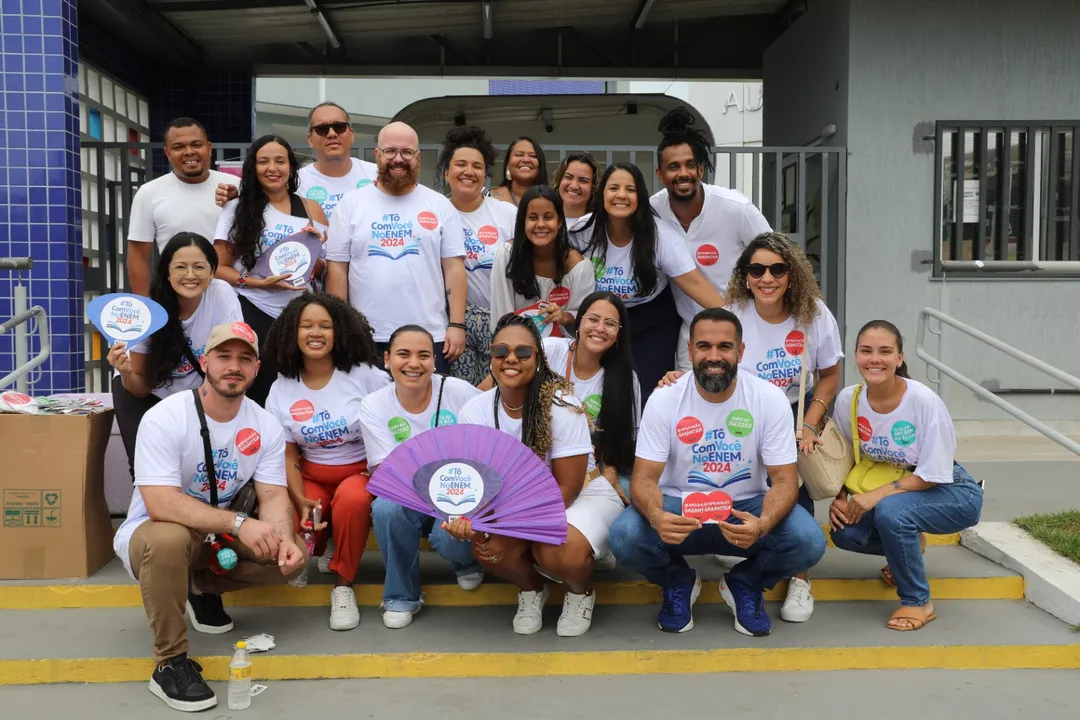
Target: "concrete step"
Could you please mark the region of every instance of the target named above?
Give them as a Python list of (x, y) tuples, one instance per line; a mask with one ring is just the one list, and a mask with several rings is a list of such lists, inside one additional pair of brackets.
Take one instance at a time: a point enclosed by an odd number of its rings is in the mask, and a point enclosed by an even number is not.
[[(425, 608), (408, 629), (386, 630), (376, 608), (362, 607), (360, 627), (348, 632), (332, 632), (325, 608), (238, 608), (232, 612), (236, 628), (226, 636), (191, 633), (191, 655), (200, 661), (209, 680), (224, 679), (233, 642), (263, 631), (276, 637), (276, 650), (253, 656), (254, 679), (507, 677), (794, 671), (798, 670), (1080, 668), (1080, 645), (1068, 626), (1024, 602), (995, 600), (976, 602), (939, 600), (934, 604), (939, 617), (919, 632), (897, 633), (884, 627), (892, 607), (873, 602), (823, 603), (809, 622), (795, 625), (780, 622), (776, 603), (766, 607), (773, 620), (772, 636), (752, 639), (734, 631), (729, 610), (712, 606), (696, 607), (694, 630), (681, 634), (666, 634), (656, 628), (656, 607), (622, 606), (597, 609), (591, 631), (579, 638), (559, 638), (554, 631), (558, 608), (545, 611), (545, 627), (534, 636), (518, 636), (511, 630), (511, 608)], [(27, 610), (0, 612), (0, 686), (66, 682), (146, 682), (154, 665), (148, 656), (152, 641), (142, 610), (134, 608)]]
[[(116, 559), (88, 580), (66, 581), (0, 581), (0, 609), (141, 607), (141, 592)], [(933, 597), (941, 599), (1021, 599), (1024, 595), (1024, 578), (960, 546), (932, 546), (927, 548), (926, 563)], [(884, 584), (878, 576), (884, 558), (856, 554), (829, 547), (820, 565), (812, 570), (812, 588), (817, 601), (896, 600), (895, 589)], [(458, 588), (449, 563), (433, 552), (425, 551), (420, 554), (426, 601), (432, 606), (472, 606), (517, 605), (516, 588), (491, 577), (476, 591), (467, 592)], [(233, 606), (328, 606), (330, 576), (319, 574), (313, 561), (309, 571), (309, 586), (297, 589), (284, 585), (254, 589), (225, 595), (226, 604)], [(659, 603), (659, 590), (634, 572), (619, 566), (613, 571), (596, 574), (596, 592), (600, 605), (622, 605)], [(378, 552), (365, 552), (355, 587), (358, 605), (377, 607), (381, 601), (384, 564)], [(707, 584), (698, 602), (709, 604), (721, 602), (715, 583), (723, 571), (709, 556), (689, 558)], [(783, 582), (766, 595), (769, 600), (783, 600), (787, 590)], [(554, 586), (549, 604), (562, 604), (561, 586)]]

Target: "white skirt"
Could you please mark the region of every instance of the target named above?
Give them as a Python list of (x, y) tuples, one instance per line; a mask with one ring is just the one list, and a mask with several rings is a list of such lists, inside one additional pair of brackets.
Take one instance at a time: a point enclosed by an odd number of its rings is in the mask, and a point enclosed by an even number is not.
[(572, 504), (566, 509), (567, 523), (582, 533), (592, 546), (595, 557), (600, 557), (608, 551), (609, 529), (624, 508), (622, 501), (613, 487), (604, 477), (600, 476), (588, 483)]

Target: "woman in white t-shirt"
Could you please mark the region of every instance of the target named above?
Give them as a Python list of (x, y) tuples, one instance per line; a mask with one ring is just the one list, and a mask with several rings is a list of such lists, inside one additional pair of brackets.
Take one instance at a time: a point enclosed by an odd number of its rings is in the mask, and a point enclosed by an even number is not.
[(484, 130), (474, 126), (452, 128), (448, 133), (436, 165), (436, 184), (449, 186), (449, 199), (460, 215), (464, 231), (466, 257), (465, 266), (467, 275), (466, 334), (466, 350), (450, 365), (453, 376), (475, 385), (483, 379), (489, 365), (491, 272), (497, 247), (512, 237), (517, 210), (512, 204), (482, 195), (484, 186), (496, 158), (496, 150)]
[(545, 185), (534, 187), (526, 192), (518, 209), (513, 240), (498, 247), (494, 261), (491, 278), (491, 328), (492, 332), (502, 316), (510, 312), (532, 319), (542, 336), (559, 336), (572, 332), (580, 302), (595, 289), (592, 267), (570, 244), (561, 199), (555, 190)]
[[(279, 374), (266, 399), (266, 410), (276, 417), (286, 431), (286, 470), (291, 498), (297, 510), (297, 534), (308, 528), (316, 532), (315, 556), (326, 553), (326, 535), (322, 530), (329, 523), (334, 545), (328, 570), (336, 576), (331, 596), (330, 627), (334, 630), (350, 630), (359, 624), (359, 614), (352, 586), (371, 530), (371, 495), (367, 492), (368, 470), (364, 441), (358, 416), (362, 398), (390, 383), (390, 377), (377, 367), (372, 331), (365, 318), (350, 305), (330, 295), (306, 293), (292, 300), (271, 327), (266, 345)], [(318, 504), (325, 522), (313, 528), (312, 512)]]
[(561, 580), (567, 590), (557, 628), (559, 636), (579, 636), (589, 629), (596, 598), (591, 584), (595, 558), (608, 553), (608, 529), (625, 507), (613, 484), (601, 478), (590, 481), (587, 474), (592, 448), (588, 417), (581, 403), (574, 395), (574, 386), (548, 366), (538, 329), (530, 320), (513, 314), (502, 317), (493, 336), (491, 370), (497, 386), (468, 402), (461, 412), (461, 422), (494, 427), (520, 440), (548, 464), (562, 492), (566, 508), (568, 531), (566, 544), (558, 545), (530, 542), (504, 536), (473, 533), (468, 519), (459, 519), (446, 526), (454, 537), (472, 540), (475, 555), (488, 571), (519, 588), (518, 609), (513, 620), (514, 632), (525, 635), (536, 633), (542, 628), (542, 610), (548, 594), (545, 577)]
[[(279, 242), (292, 235), (304, 231), (316, 232), (324, 241), (327, 222), (324, 212), (317, 202), (301, 198), (297, 193), (299, 164), (291, 146), (284, 139), (274, 135), (265, 135), (256, 140), (249, 148), (243, 164), (238, 197), (225, 205), (220, 217), (214, 240), (219, 259), (217, 276), (237, 288), (245, 320), (255, 331), (262, 342), (261, 355), (266, 355), (266, 337), (273, 321), (298, 292), (309, 288), (284, 282), (288, 275), (261, 277), (252, 273), (258, 258)], [(265, 358), (247, 396), (262, 405), (277, 374), (273, 364)], [(315, 277), (319, 277), (326, 265), (320, 256), (315, 265)]]
[[(983, 498), (982, 488), (955, 459), (956, 443), (954, 426), (945, 404), (930, 388), (910, 378), (904, 361), (902, 337), (895, 325), (882, 319), (865, 324), (856, 338), (855, 360), (864, 383), (841, 390), (832, 415), (848, 444), (853, 442), (853, 433), (857, 431), (861, 456), (900, 470), (878, 487), (879, 476), (851, 474), (829, 509), (832, 539), (837, 547), (864, 554), (884, 555), (888, 562), (882, 571), (882, 579), (896, 587), (902, 606), (890, 618), (886, 627), (899, 631), (917, 630), (936, 618), (922, 556), (923, 533), (955, 534), (979, 523)], [(852, 402), (855, 391), (860, 391), (855, 414), (857, 427), (852, 427)]]
[(599, 169), (596, 159), (589, 152), (580, 152), (567, 154), (560, 164), (552, 180), (552, 185), (557, 187), (559, 195), (563, 202), (563, 208), (571, 243), (580, 252), (588, 241), (588, 235), (577, 232), (578, 228), (586, 223), (593, 208), (593, 204), (598, 194)]
[[(360, 406), (360, 421), (367, 450), (369, 468), (373, 472), (399, 444), (429, 429), (458, 423), (460, 414), (466, 402), (479, 394), (479, 390), (463, 380), (435, 374), (435, 344), (430, 332), (418, 325), (407, 325), (396, 329), (390, 336), (384, 362), (394, 382), (365, 397)], [(468, 544), (451, 538), (444, 529), (434, 525), (434, 519), (383, 498), (375, 498), (372, 508), (375, 535), (387, 570), (383, 590), (383, 624), (390, 629), (405, 628), (423, 605), (418, 557), (420, 539), (427, 532), (432, 547), (445, 559), (451, 561), (460, 589), (475, 590), (483, 582), (483, 573)]]
[(181, 232), (172, 237), (162, 251), (148, 297), (163, 306), (169, 315), (166, 325), (152, 336), (128, 349), (125, 342), (117, 342), (110, 349), (106, 360), (116, 369), (112, 385), (112, 398), (117, 422), (134, 479), (134, 458), (137, 430), (144, 414), (159, 401), (173, 394), (198, 387), (204, 378), (198, 362), (212, 329), (219, 324), (243, 321), (239, 303), (234, 293), (225, 282), (213, 278), (219, 260), (209, 240), (195, 233)]
[(615, 163), (607, 168), (599, 184), (600, 192), (592, 218), (576, 233), (589, 237), (583, 254), (593, 262), (596, 289), (613, 292), (627, 304), (630, 320), (635, 366), (644, 387), (643, 404), (664, 374), (674, 368), (680, 321), (668, 279), (701, 306), (720, 307), (723, 299), (697, 267), (684, 241), (673, 234), (667, 223), (658, 225), (655, 212), (645, 195), (646, 188), (644, 176), (636, 165), (629, 163)]

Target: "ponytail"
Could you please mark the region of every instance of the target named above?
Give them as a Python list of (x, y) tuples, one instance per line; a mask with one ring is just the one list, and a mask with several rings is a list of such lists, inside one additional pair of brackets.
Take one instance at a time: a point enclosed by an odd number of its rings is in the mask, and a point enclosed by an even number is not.
[(896, 369), (896, 376), (907, 379), (911, 378), (905, 361)]

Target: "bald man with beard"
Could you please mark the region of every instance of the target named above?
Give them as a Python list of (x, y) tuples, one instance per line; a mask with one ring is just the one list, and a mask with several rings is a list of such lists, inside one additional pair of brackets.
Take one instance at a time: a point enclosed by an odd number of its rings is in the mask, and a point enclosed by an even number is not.
[(431, 332), (436, 344), (436, 371), (449, 373), (451, 364), (461, 353), (465, 345), (466, 278), (464, 232), (459, 214), (446, 197), (418, 183), (420, 158), (418, 134), (406, 123), (392, 122), (380, 131), (375, 152), (378, 167), (377, 182), (344, 195), (331, 220), (326, 246), (327, 272), (327, 291), (347, 301), (364, 314), (373, 328), (381, 362), (392, 331), (406, 324), (418, 324)]

